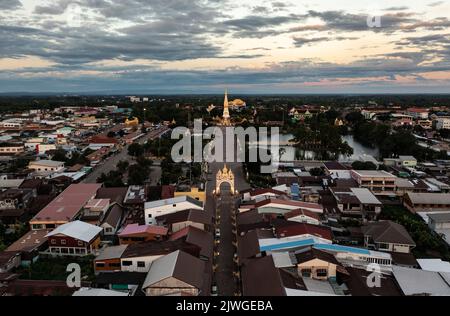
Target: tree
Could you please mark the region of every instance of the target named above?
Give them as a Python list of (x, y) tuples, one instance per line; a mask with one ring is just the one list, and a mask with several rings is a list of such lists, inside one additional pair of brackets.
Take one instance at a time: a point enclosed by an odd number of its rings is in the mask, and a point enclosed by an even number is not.
[(370, 162), (355, 161), (352, 165), (352, 168), (355, 170), (376, 170), (379, 168), (374, 163)]
[(354, 125), (356, 125), (364, 121), (365, 119), (361, 112), (350, 112), (350, 113), (346, 115), (345, 119), (351, 124)]
[(150, 170), (148, 169), (153, 165), (153, 161), (144, 157), (145, 156), (140, 156), (138, 157), (137, 157), (136, 161), (139, 166), (146, 170)]
[(144, 147), (137, 143), (132, 143), (128, 148), (128, 154), (133, 157), (137, 157), (142, 155), (144, 152)]
[(322, 168), (314, 168), (309, 171), (309, 173), (313, 176), (321, 176), (325, 175), (325, 174)]
[(103, 173), (102, 174), (97, 180), (97, 183), (103, 183), (105, 187), (109, 188), (112, 187), (123, 187), (124, 185), (122, 178), (122, 173), (119, 171), (112, 171), (107, 174)]
[(118, 162), (117, 167), (120, 172), (126, 172), (126, 170), (127, 170), (129, 166), (129, 162), (127, 161), (122, 160)]
[(116, 135), (116, 133), (112, 131), (110, 131), (109, 133), (108, 131), (107, 137), (110, 138), (114, 138)]
[(67, 162), (68, 160), (66, 155), (66, 151), (62, 149), (57, 149), (52, 158), (53, 161)]
[(148, 180), (149, 174), (150, 173), (148, 169), (138, 164), (130, 166), (128, 176), (128, 185), (142, 185)]

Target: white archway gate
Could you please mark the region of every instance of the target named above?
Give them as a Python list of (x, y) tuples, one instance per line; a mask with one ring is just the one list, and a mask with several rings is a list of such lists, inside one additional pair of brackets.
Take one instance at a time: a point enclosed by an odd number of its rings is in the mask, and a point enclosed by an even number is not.
[(231, 190), (231, 194), (236, 194), (235, 185), (235, 180), (234, 173), (230, 170), (232, 169), (228, 169), (226, 165), (225, 165), (223, 169), (218, 172), (216, 176), (216, 191), (215, 191), (217, 195), (220, 195), (221, 191), (220, 187), (223, 183), (227, 183), (230, 184)]

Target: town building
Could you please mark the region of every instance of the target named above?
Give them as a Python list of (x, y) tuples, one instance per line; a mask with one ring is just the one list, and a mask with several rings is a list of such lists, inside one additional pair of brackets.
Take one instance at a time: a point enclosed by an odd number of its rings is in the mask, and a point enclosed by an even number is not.
[(446, 130), (450, 129), (450, 118), (439, 118), (435, 120), (435, 124), (436, 130)]
[(204, 289), (204, 262), (182, 251), (176, 251), (156, 260), (152, 263), (147, 276), (144, 282), (143, 287), (147, 296), (166, 296), (170, 295), (185, 296), (209, 296), (210, 289)]
[(130, 224), (125, 227), (118, 235), (119, 239), (121, 245), (125, 245), (133, 243), (149, 241), (161, 240), (168, 235), (168, 228), (160, 226), (148, 225)]
[(406, 115), (413, 117), (415, 119), (428, 119), (429, 115), (429, 111), (428, 109), (416, 108), (410, 108), (406, 110)]
[(407, 168), (413, 168), (417, 167), (417, 163), (418, 163), (416, 158), (412, 156), (399, 156), (399, 158), (390, 158), (384, 159), (384, 164), (387, 166), (393, 166)]
[(99, 253), (94, 260), (94, 270), (96, 274), (107, 272), (112, 272), (121, 271), (121, 258), (126, 249), (128, 245), (121, 245), (115, 246), (106, 247), (100, 250)]
[(200, 190), (200, 188), (196, 187), (191, 187), (189, 191), (177, 191), (174, 193), (174, 197), (188, 196), (194, 199), (203, 203), (205, 203), (206, 199), (206, 194), (205, 190)]
[(404, 227), (397, 223), (390, 221), (379, 221), (370, 223), (362, 227), (362, 231), (364, 235), (364, 246), (367, 248), (371, 248), (380, 251), (403, 253), (410, 253), (416, 245), (414, 241)]
[(450, 193), (412, 193), (408, 192), (404, 197), (404, 201), (403, 202), (405, 207), (414, 213), (423, 212), (450, 212)]
[(94, 253), (99, 249), (100, 243), (100, 234), (102, 230), (100, 227), (79, 221), (75, 221), (64, 224), (58, 227), (47, 235), (49, 247), (49, 252), (54, 255), (62, 255), (60, 256), (68, 255), (83, 256)]
[(392, 195), (395, 194), (396, 184), (396, 177), (393, 175), (385, 171), (361, 170), (357, 171), (355, 170), (351, 170), (351, 176), (358, 184), (362, 188), (366, 188), (370, 190), (375, 194), (388, 194)]
[(17, 143), (0, 143), (0, 155), (18, 155), (24, 152), (25, 150), (25, 148), (23, 144)]
[(48, 174), (63, 172), (65, 169), (65, 163), (63, 162), (48, 160), (40, 160), (36, 161), (33, 161), (29, 163), (28, 168), (40, 173), (50, 173)]
[(203, 210), (203, 203), (191, 197), (185, 196), (181, 196), (170, 199), (162, 200), (151, 202), (145, 202), (145, 221), (147, 225), (156, 225), (157, 223), (156, 217), (178, 212), (178, 211), (191, 210), (189, 209)]
[(49, 229), (53, 229), (60, 225), (65, 224), (74, 220), (81, 215), (83, 208), (90, 200), (94, 199), (98, 191), (102, 186), (102, 184), (75, 184), (71, 185), (45, 207), (30, 221), (31, 230)]
[(337, 268), (339, 267), (342, 269), (341, 265), (333, 255), (329, 253), (319, 250), (312, 248), (307, 248), (297, 252), (295, 252), (295, 259), (297, 266), (298, 274), (304, 278), (310, 278), (318, 280), (327, 280), (331, 279), (336, 280), (337, 272)]
[(210, 231), (212, 230), (213, 220), (212, 216), (206, 212), (202, 210), (194, 209), (190, 209), (167, 214), (156, 217), (156, 221), (160, 226), (164, 226), (168, 227), (171, 233), (175, 233), (185, 228), (190, 226), (195, 227), (202, 230)]
[(360, 216), (364, 218), (376, 218), (381, 212), (382, 207), (382, 203), (378, 199), (369, 189), (365, 188), (354, 188), (339, 187), (335, 188), (330, 188), (330, 192), (331, 192), (336, 202), (338, 208), (341, 213), (345, 216)]

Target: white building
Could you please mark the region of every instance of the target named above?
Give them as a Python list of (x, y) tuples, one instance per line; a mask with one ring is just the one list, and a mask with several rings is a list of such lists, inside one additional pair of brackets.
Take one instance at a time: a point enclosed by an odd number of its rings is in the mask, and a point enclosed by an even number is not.
[(439, 130), (446, 129), (450, 129), (450, 118), (438, 118), (440, 119), (436, 119), (436, 129)]
[(63, 172), (65, 169), (64, 162), (55, 161), (47, 160), (38, 160), (40, 161), (36, 161), (30, 162), (28, 168), (34, 170), (38, 172)]
[(190, 209), (203, 210), (203, 203), (195, 199), (188, 196), (180, 196), (170, 199), (162, 200), (151, 202), (145, 203), (145, 221), (147, 225), (156, 225), (156, 217)]
[(0, 154), (10, 154), (15, 155), (24, 152), (24, 145), (22, 144), (14, 144), (2, 143), (4, 144), (0, 144)]

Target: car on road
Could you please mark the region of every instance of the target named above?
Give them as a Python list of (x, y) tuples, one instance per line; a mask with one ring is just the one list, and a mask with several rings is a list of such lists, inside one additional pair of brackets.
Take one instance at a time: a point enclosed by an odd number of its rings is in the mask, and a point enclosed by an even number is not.
[(221, 236), (220, 229), (216, 229), (215, 232), (215, 234), (216, 238), (220, 238)]
[(212, 286), (211, 295), (212, 296), (218, 296), (218, 289), (217, 285), (213, 285), (215, 286)]

